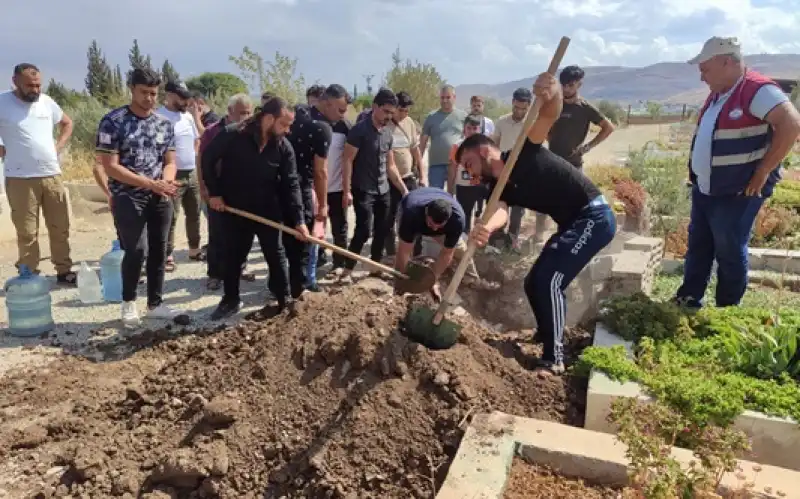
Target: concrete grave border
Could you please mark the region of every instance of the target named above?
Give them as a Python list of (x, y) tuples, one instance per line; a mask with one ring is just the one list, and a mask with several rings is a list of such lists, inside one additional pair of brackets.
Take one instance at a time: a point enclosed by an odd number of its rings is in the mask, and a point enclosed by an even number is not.
[[(747, 434), (751, 439), (752, 455), (758, 459), (759, 463), (800, 471), (800, 455), (797, 451), (800, 447), (800, 427), (793, 419), (768, 416), (755, 411), (747, 410), (734, 421), (734, 426)], [(602, 372), (593, 371), (589, 380), (584, 428), (591, 430), (613, 434), (617, 431), (607, 420), (613, 401), (619, 397), (638, 398), (645, 401), (653, 399), (645, 395), (638, 383), (630, 382), (621, 383), (611, 379)], [(602, 324), (598, 323), (595, 329), (593, 345), (601, 347), (623, 346), (631, 354), (633, 343), (624, 340), (611, 332)]]
[[(791, 274), (800, 274), (800, 251), (796, 250), (788, 250), (768, 248), (749, 248), (748, 252), (749, 260), (749, 269), (759, 271), (768, 271), (782, 273), (786, 265), (786, 273)], [(678, 271), (684, 264), (684, 259), (664, 259), (661, 263), (661, 270), (668, 273), (672, 273)]]
[[(627, 483), (627, 460), (624, 447), (613, 435), (546, 421), (514, 416), (500, 412), (477, 414), (463, 436), (459, 449), (436, 499), (502, 499), (514, 456), (519, 455), (530, 462), (550, 467), (564, 476), (579, 478), (596, 483), (620, 486)], [(754, 482), (754, 491), (760, 492), (764, 498), (783, 498), (800, 499), (800, 491), (796, 486), (800, 481), (800, 472), (740, 460), (740, 465), (748, 480)], [(723, 476), (721, 488), (734, 491), (742, 484), (733, 473)], [(673, 448), (673, 456), (685, 466), (695, 459), (689, 450)], [(757, 465), (762, 468), (757, 475), (750, 471)], [(777, 496), (778, 491), (787, 495)]]

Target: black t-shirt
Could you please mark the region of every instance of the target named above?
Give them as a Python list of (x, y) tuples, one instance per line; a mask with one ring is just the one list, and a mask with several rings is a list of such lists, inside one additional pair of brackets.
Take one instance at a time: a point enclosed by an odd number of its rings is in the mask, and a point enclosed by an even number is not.
[[(510, 206), (518, 206), (548, 215), (553, 218), (559, 226), (568, 225), (578, 217), (579, 213), (592, 200), (601, 195), (600, 190), (578, 169), (540, 144), (534, 144), (526, 139), (525, 143), (500, 199)], [(496, 178), (487, 182), (492, 192), (496, 184)], [(507, 152), (502, 155), (504, 161), (508, 159), (509, 153)]]
[[(458, 242), (464, 229), (466, 217), (462, 207), (454, 197), (442, 189), (427, 187), (411, 190), (402, 200), (400, 204), (400, 220), (398, 234), (399, 239), (408, 243), (412, 243), (418, 235), (431, 236), (437, 236), (444, 235), (444, 248), (454, 248)], [(452, 213), (446, 224), (440, 229), (434, 231), (427, 225), (425, 211), (428, 204), (439, 199), (444, 199), (452, 203)]]
[(315, 156), (327, 158), (332, 136), (332, 130), (330, 125), (316, 109), (312, 107), (306, 115), (298, 114), (291, 127), (287, 136), (295, 152), (298, 173), (300, 177), (301, 187), (309, 188), (313, 185), (314, 161)]
[(387, 155), (391, 153), (393, 139), (390, 127), (385, 126), (378, 130), (371, 119), (359, 122), (350, 129), (346, 142), (358, 150), (353, 161), (353, 168), (351, 182), (351, 189), (358, 190), (366, 193), (383, 195), (389, 192), (389, 184), (387, 176)]

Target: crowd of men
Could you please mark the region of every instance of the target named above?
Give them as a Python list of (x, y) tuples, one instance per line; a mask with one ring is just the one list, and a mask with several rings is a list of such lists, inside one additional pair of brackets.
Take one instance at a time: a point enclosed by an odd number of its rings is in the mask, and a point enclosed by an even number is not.
[[(133, 328), (141, 323), (135, 303), (143, 265), (146, 261), (147, 318), (174, 318), (178, 313), (162, 302), (164, 274), (174, 269), (175, 226), (179, 213), (184, 212), (190, 259), (207, 261), (208, 290), (224, 289), (212, 319), (228, 318), (240, 309), (240, 280), (252, 278), (245, 266), (256, 237), (269, 269), (267, 285), (273, 299), (259, 312), (265, 317), (298, 313), (296, 303), (306, 291), (320, 291), (315, 276), (329, 257), (309, 241), (309, 235), (322, 239), (329, 228), (335, 245), (359, 254), (371, 237), (370, 258), (377, 262), (393, 256), (395, 268), (404, 272), (411, 258), (421, 253), (423, 237), (438, 249), (432, 268), (438, 280), (463, 251), (469, 236), (481, 247), (501, 233), (514, 249), (519, 247), (521, 220), (526, 209), (536, 212), (539, 237), (548, 218), (558, 224), (525, 280), (525, 290), (538, 324), (536, 339), (545, 345), (539, 365), (553, 374), (563, 372), (563, 334), (566, 314), (565, 289), (578, 273), (614, 238), (617, 222), (607, 200), (582, 171), (584, 155), (614, 132), (613, 124), (579, 94), (585, 73), (578, 66), (567, 66), (556, 78), (544, 72), (531, 89), (520, 88), (512, 93), (512, 112), (494, 121), (484, 115), (484, 98), (473, 95), (468, 113), (457, 108), (454, 87), (442, 86), (439, 109), (429, 113), (420, 127), (409, 115), (414, 96), (382, 87), (353, 124), (344, 117), (352, 100), (342, 85), (311, 86), (305, 104), (294, 106), (266, 92), (256, 106), (245, 93), (230, 97), (226, 116), (216, 117), (203, 97), (176, 81), (162, 82), (156, 72), (136, 68), (130, 78), (131, 103), (109, 112), (98, 124), (96, 178), (108, 197), (120, 243), (124, 249), (122, 323)], [(719, 261), (718, 305), (738, 305), (746, 282), (746, 244), (756, 213), (776, 182), (779, 165), (800, 132), (798, 115), (774, 82), (744, 67), (737, 41), (712, 37), (694, 60), (712, 91), (700, 117), (689, 170), (694, 187), (685, 281), (675, 299), (688, 306), (700, 306), (713, 259)], [(18, 241), (18, 263), (38, 272), (38, 216), (43, 213), (50, 237), (52, 259), (59, 284), (75, 285), (69, 246), (69, 221), (58, 156), (70, 137), (72, 122), (52, 99), (41, 93), (41, 71), (29, 63), (14, 68), (14, 91), (0, 95), (0, 157), (5, 156), (7, 190)], [(538, 116), (524, 138), (517, 164), (500, 197), (500, 206), (484, 224), (477, 220), (523, 127), (524, 118), (535, 97), (541, 102)], [(355, 262), (333, 253), (330, 272), (340, 284), (350, 283)], [(230, 212), (230, 207), (285, 224), (296, 231), (293, 236)], [(472, 263), (465, 283), (488, 291), (498, 286), (481, 278)], [(207, 215), (208, 245), (200, 246), (200, 213)], [(352, 206), (355, 217), (353, 237), (348, 241), (348, 211)], [(160, 108), (157, 101), (162, 83), (167, 97)], [(601, 130), (587, 142), (592, 123)], [(52, 140), (52, 126), (60, 125), (58, 139)], [(438, 284), (430, 292), (439, 297)]]

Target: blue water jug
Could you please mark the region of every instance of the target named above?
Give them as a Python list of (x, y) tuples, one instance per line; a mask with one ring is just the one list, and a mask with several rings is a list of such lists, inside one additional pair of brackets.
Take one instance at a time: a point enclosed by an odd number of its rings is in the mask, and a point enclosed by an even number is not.
[(108, 302), (122, 302), (122, 278), (121, 267), (123, 258), (125, 253), (121, 248), (118, 239), (112, 242), (112, 250), (101, 257), (100, 262), (100, 275), (102, 286), (103, 299)]
[(19, 276), (8, 280), (4, 287), (6, 295), (6, 306), (8, 313), (9, 332), (12, 336), (25, 337), (37, 336), (50, 331), (54, 328), (52, 313), (49, 281), (45, 278), (33, 273), (26, 265), (19, 265)]

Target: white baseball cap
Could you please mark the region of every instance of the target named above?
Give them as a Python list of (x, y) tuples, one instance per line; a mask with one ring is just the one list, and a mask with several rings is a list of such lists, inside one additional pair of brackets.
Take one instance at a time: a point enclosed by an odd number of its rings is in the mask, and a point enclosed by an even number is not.
[(736, 37), (717, 37), (715, 36), (706, 41), (700, 53), (696, 56), (688, 61), (689, 64), (700, 64), (707, 61), (716, 56), (723, 55), (733, 55), (741, 57), (741, 45)]

